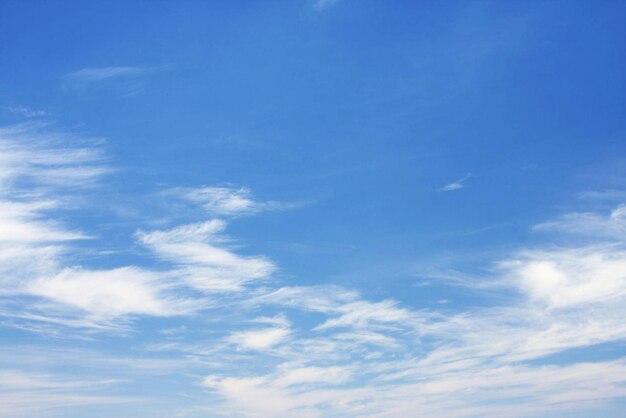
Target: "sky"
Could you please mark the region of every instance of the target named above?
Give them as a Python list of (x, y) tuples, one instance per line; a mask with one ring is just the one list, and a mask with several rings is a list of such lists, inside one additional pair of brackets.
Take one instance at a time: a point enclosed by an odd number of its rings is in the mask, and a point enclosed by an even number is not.
[(15, 418), (285, 418), (468, 418), (477, 417), (618, 418), (626, 408), (626, 22), (626, 3), (619, 1), (457, 1), (435, 2), (363, 0), (220, 1), (3, 1), (0, 9), (0, 417)]

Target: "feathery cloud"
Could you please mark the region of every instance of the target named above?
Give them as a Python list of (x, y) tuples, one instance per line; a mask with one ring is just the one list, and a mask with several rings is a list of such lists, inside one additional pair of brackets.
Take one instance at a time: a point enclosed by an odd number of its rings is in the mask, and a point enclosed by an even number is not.
[(49, 115), (47, 111), (39, 110), (32, 109), (28, 107), (22, 106), (10, 106), (6, 108), (10, 113), (28, 118), (44, 117)]
[(67, 73), (62, 78), (62, 88), (69, 89), (79, 92), (94, 91), (98, 89), (107, 89), (117, 93), (123, 96), (131, 96), (140, 92), (145, 86), (145, 81), (146, 77), (156, 74), (165, 69), (165, 66), (155, 67), (113, 66), (107, 67), (90, 67)]
[(227, 240), (219, 234), (225, 229), (226, 223), (220, 220), (214, 219), (205, 222), (180, 226), (169, 230), (148, 232), (138, 232), (137, 236), (140, 242), (152, 250), (156, 256), (174, 264), (175, 269), (172, 273), (185, 280), (188, 285), (200, 290), (208, 292), (241, 290), (244, 285), (252, 281), (268, 277), (276, 268), (271, 261), (261, 256), (242, 256), (237, 254), (225, 247)]
[(198, 204), (210, 214), (216, 216), (228, 216), (249, 215), (269, 211), (276, 211), (288, 209), (295, 207), (295, 204), (284, 203), (271, 201), (262, 202), (255, 200), (250, 190), (246, 188), (216, 187), (206, 187), (182, 189), (175, 189), (170, 192), (180, 196), (184, 199)]
[(444, 186), (439, 190), (443, 192), (448, 192), (460, 189), (465, 187), (465, 183), (472, 175), (470, 172), (462, 177)]

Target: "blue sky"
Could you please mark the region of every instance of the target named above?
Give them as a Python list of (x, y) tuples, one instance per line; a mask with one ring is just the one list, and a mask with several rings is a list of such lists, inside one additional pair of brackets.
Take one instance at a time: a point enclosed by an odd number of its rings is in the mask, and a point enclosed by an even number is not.
[(626, 4), (618, 1), (430, 2), (348, 0), (128, 2), (4, 1), (0, 6), (0, 407), (0, 417), (121, 418), (308, 417), (619, 417), (626, 406), (626, 24)]

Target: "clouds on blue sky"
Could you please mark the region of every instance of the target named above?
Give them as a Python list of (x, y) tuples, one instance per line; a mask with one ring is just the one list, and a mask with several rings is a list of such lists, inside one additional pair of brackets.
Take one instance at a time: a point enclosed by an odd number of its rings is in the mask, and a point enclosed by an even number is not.
[[(615, 109), (626, 64), (615, 52), (624, 9), (615, 5), (581, 6), (508, 4), (396, 5), (327, 0), (288, 4), (156, 4), (149, 11), (133, 3), (76, 8), (72, 16), (49, 10), (47, 5), (2, 5), (15, 22), (28, 21), (32, 29), (7, 49), (0, 76), (10, 80), (0, 128), (0, 417), (102, 418), (327, 417), (617, 417), (626, 404), (626, 224), (623, 115)], [(51, 13), (75, 30), (90, 22), (94, 31), (79, 39), (63, 27), (39, 33), (37, 23), (51, 20)]]
[[(177, 317), (183, 327), (163, 333), (145, 349), (157, 356), (150, 368), (167, 375), (178, 372), (178, 367), (170, 371), (170, 362), (194, 363), (195, 376), (186, 377), (182, 387), (203, 388), (211, 394), (205, 401), (201, 396), (188, 413), (198, 417), (209, 412), (232, 416), (354, 416), (393, 417), (420, 414), (448, 416), (527, 416), (576, 409), (625, 396), (626, 364), (622, 358), (551, 366), (535, 362), (552, 354), (583, 347), (620, 341), (626, 337), (626, 256), (621, 205), (609, 213), (567, 214), (535, 227), (545, 232), (561, 231), (582, 236), (586, 240), (573, 247), (542, 246), (517, 250), (501, 261), (488, 280), (511, 294), (505, 302), (448, 312), (444, 309), (413, 309), (392, 299), (374, 300), (362, 297), (356, 289), (333, 285), (294, 286), (272, 277), (280, 266), (263, 255), (242, 255), (224, 235), (228, 222), (218, 218), (263, 207), (246, 188), (204, 187), (190, 192), (195, 203), (207, 209), (206, 219), (152, 231), (137, 230), (133, 238), (151, 253), (154, 261), (97, 270), (72, 263), (80, 240), (98, 240), (91, 232), (74, 229), (58, 218), (60, 212), (81, 210), (77, 200), (85, 187), (98, 188), (109, 163), (102, 148), (77, 148), (64, 142), (70, 135), (51, 131), (49, 127), (26, 124), (1, 129), (3, 210), (0, 246), (3, 324), (45, 335), (91, 335), (126, 333), (140, 325), (143, 318)], [(27, 415), (84, 405), (134, 403), (134, 396), (109, 395), (108, 390), (130, 371), (111, 372), (100, 369), (86, 378), (69, 370), (59, 375), (41, 374), (15, 364), (1, 374), (3, 416)], [(199, 319), (207, 315), (220, 324), (210, 334), (195, 336)], [(125, 360), (105, 355), (101, 362), (115, 364)], [(133, 379), (140, 379), (143, 368), (130, 373)], [(45, 344), (36, 350), (46, 353)]]

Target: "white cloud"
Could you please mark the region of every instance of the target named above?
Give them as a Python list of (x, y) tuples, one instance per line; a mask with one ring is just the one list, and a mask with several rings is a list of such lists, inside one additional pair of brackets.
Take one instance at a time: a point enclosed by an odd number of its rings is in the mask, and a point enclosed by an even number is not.
[(75, 408), (81, 406), (107, 405), (129, 403), (139, 401), (130, 397), (118, 396), (108, 396), (92, 392), (98, 389), (101, 393), (105, 387), (115, 382), (108, 380), (76, 378), (65, 376), (30, 372), (12, 369), (0, 369), (0, 417), (10, 418), (15, 417), (35, 417), (57, 415), (52, 411), (64, 408)]
[(92, 270), (67, 266), (65, 259), (70, 251), (69, 243), (88, 238), (87, 234), (64, 225), (50, 216), (50, 212), (65, 210), (74, 206), (72, 196), (85, 187), (96, 185), (99, 178), (110, 170), (104, 165), (104, 157), (97, 148), (67, 146), (67, 142), (89, 142), (67, 134), (50, 132), (44, 124), (22, 124), (0, 129), (0, 259), (0, 295), (37, 297), (40, 301), (2, 311), (3, 315), (24, 321), (36, 321), (69, 326), (88, 327), (113, 326), (109, 321), (133, 314), (166, 316), (190, 311), (192, 303), (178, 296), (164, 276), (133, 267), (104, 270)]
[(336, 310), (341, 316), (329, 319), (322, 324), (315, 328), (319, 330), (340, 327), (351, 327), (360, 329), (364, 328), (385, 326), (388, 325), (404, 325), (412, 322), (412, 316), (410, 311), (398, 307), (394, 301), (385, 301), (374, 303), (366, 301), (357, 301), (348, 303), (338, 306)]
[(0, 220), (0, 242), (14, 245), (17, 243), (39, 243), (54, 242), (74, 240), (87, 238), (86, 235), (78, 231), (71, 231), (66, 229), (57, 222), (50, 220), (40, 220), (43, 216), (43, 211), (55, 208), (61, 206), (60, 202), (48, 201), (34, 201), (26, 202), (4, 201), (0, 201), (0, 213), (2, 213)]
[(465, 187), (465, 183), (472, 175), (470, 172), (462, 177), (444, 186), (439, 190), (443, 192), (448, 192), (460, 189)]
[(376, 302), (363, 301), (356, 292), (335, 286), (312, 286), (310, 287), (283, 287), (255, 297), (248, 302), (254, 305), (273, 304), (307, 311), (322, 312), (329, 317), (322, 323), (315, 327), (315, 330), (327, 330), (333, 328), (353, 328), (362, 331), (366, 329), (387, 328), (413, 326), (416, 319), (409, 310), (398, 307), (396, 301), (388, 300)]
[(270, 349), (286, 340), (290, 334), (290, 329), (285, 326), (281, 326), (277, 327), (272, 327), (247, 331), (243, 331), (232, 333), (227, 340), (235, 344), (241, 349), (264, 350)]
[(169, 316), (188, 312), (194, 308), (194, 303), (183, 299), (178, 299), (166, 294), (168, 284), (159, 275), (132, 267), (125, 267), (111, 270), (94, 271), (70, 269), (65, 269), (53, 277), (45, 277), (39, 278), (30, 283), (24, 291), (29, 294), (43, 297), (68, 307), (80, 309), (97, 318), (107, 319), (132, 314), (159, 316)]
[(299, 385), (321, 384), (330, 385), (340, 385), (350, 380), (352, 376), (352, 371), (348, 368), (336, 366), (326, 367), (321, 367), (310, 366), (306, 367), (297, 367), (293, 368), (289, 367), (285, 370), (281, 369), (280, 375), (275, 379), (274, 384), (280, 387), (285, 387)]
[(276, 289), (272, 289), (265, 293), (257, 296), (248, 302), (253, 305), (275, 304), (299, 309), (325, 313), (337, 312), (340, 306), (356, 300), (360, 297), (357, 292), (349, 290), (336, 286), (310, 286), (308, 287), (283, 287)]
[(254, 416), (258, 417), (283, 416), (290, 416), (297, 417), (302, 416), (292, 409), (297, 408), (297, 403), (280, 390), (266, 386), (266, 379), (259, 377), (244, 377), (240, 378), (230, 377), (224, 378), (208, 376), (203, 380), (203, 385), (219, 392), (223, 397), (229, 401), (228, 406), (221, 410), (217, 405), (211, 408), (213, 411), (218, 410), (222, 414), (229, 416)]
[(184, 197), (190, 200), (201, 204), (204, 209), (211, 213), (218, 215), (229, 215), (254, 212), (257, 211), (258, 204), (253, 200), (249, 189), (242, 188), (240, 189), (235, 189), (224, 187), (206, 187), (189, 191), (184, 193)]
[[(223, 413), (232, 416), (278, 417), (283, 416), (304, 417), (321, 417), (320, 411), (315, 408), (326, 405), (330, 401), (337, 401), (347, 392), (319, 389), (323, 387), (336, 387), (345, 383), (351, 379), (352, 373), (351, 369), (340, 367), (302, 367), (296, 364), (283, 364), (275, 374), (269, 375), (249, 377), (232, 377), (222, 378), (218, 376), (207, 376), (203, 381), (203, 386), (219, 391), (228, 402), (220, 408), (217, 404), (212, 408), (219, 410)], [(336, 408), (330, 408), (334, 412), (339, 412)], [(346, 402), (352, 401), (347, 397)]]
[(440, 190), (446, 192), (452, 191), (460, 189), (464, 187), (464, 185), (462, 182), (456, 181), (443, 186)]
[(69, 73), (64, 76), (65, 79), (81, 82), (95, 82), (102, 81), (114, 78), (135, 77), (145, 74), (150, 69), (140, 67), (118, 66), (116, 67), (113, 66), (109, 67), (101, 67), (85, 68)]
[(9, 112), (15, 114), (28, 118), (41, 117), (48, 116), (48, 113), (42, 110), (36, 110), (23, 106), (11, 106), (6, 108)]
[[(35, 321), (74, 327), (115, 328), (130, 317), (140, 315), (163, 316), (187, 314), (206, 305), (206, 300), (194, 294), (194, 289), (206, 292), (241, 292), (249, 282), (269, 277), (276, 268), (266, 257), (238, 255), (228, 247), (229, 240), (221, 235), (226, 225), (221, 219), (179, 226), (168, 230), (137, 233), (137, 238), (159, 258), (171, 262), (172, 268), (158, 273), (134, 266), (97, 270), (70, 265), (75, 249), (69, 246), (90, 237), (80, 230), (69, 227), (54, 219), (50, 214), (76, 207), (73, 199), (83, 188), (95, 186), (102, 175), (110, 171), (100, 150), (93, 147), (72, 147), (66, 143), (86, 143), (90, 141), (66, 134), (52, 132), (43, 124), (24, 124), (0, 129), (0, 262), (0, 295), (21, 295), (35, 297), (39, 300), (29, 305), (16, 306), (11, 310), (0, 310), (1, 314), (23, 322), (16, 326), (25, 327), (24, 321)], [(230, 198), (225, 205), (234, 211), (235, 206)]]
[(185, 199), (201, 205), (206, 211), (212, 215), (219, 216), (231, 216), (252, 214), (267, 211), (271, 211), (282, 210), (294, 207), (294, 204), (287, 204), (276, 202), (259, 202), (254, 199), (250, 190), (246, 188), (214, 187), (202, 187), (193, 189), (174, 189), (172, 192), (179, 195)]
[(58, 211), (66, 208), (72, 194), (84, 187), (95, 184), (100, 176), (109, 170), (103, 165), (103, 156), (97, 149), (68, 147), (65, 142), (80, 142), (73, 136), (47, 130), (44, 124), (21, 124), (15, 126), (0, 128), (0, 259), (0, 293), (22, 293), (36, 277), (55, 274), (59, 267), (60, 259), (66, 249), (67, 242), (88, 238), (83, 232), (69, 228), (47, 215), (53, 210)]
[(549, 307), (560, 308), (579, 305), (587, 303), (598, 303), (607, 304), (626, 295), (626, 252), (610, 247), (591, 247), (572, 250), (561, 250), (534, 252), (525, 253), (525, 258), (514, 262), (508, 263), (507, 267), (511, 269), (517, 280), (521, 289), (528, 294), (531, 299), (545, 302)]
[(71, 135), (51, 131), (46, 124), (40, 124), (26, 123), (13, 126), (0, 128), (0, 191), (4, 191), (5, 196), (9, 193), (14, 197), (27, 197), (37, 193), (42, 187), (68, 190), (72, 188), (91, 186), (103, 175), (112, 170), (104, 164), (105, 159), (101, 151), (95, 147), (68, 146), (67, 142), (93, 142), (93, 140), (81, 140)]
[(609, 238), (623, 241), (626, 236), (626, 205), (618, 205), (618, 206), (607, 215), (592, 213), (569, 213), (553, 221), (543, 223), (535, 226), (535, 230), (542, 231), (556, 231), (570, 234), (594, 237), (606, 239)]
[(169, 230), (148, 232), (140, 232), (136, 235), (142, 243), (154, 251), (157, 256), (173, 263), (177, 266), (176, 275), (183, 277), (190, 286), (205, 291), (224, 291), (241, 290), (242, 286), (252, 281), (268, 277), (275, 269), (274, 264), (266, 258), (259, 256), (241, 256), (224, 247), (226, 243), (226, 239), (218, 234), (225, 229), (226, 223), (220, 220), (212, 220), (205, 222), (180, 226)]
[(76, 92), (92, 92), (104, 89), (112, 91), (123, 96), (131, 96), (140, 92), (145, 86), (146, 78), (159, 72), (167, 68), (166, 66), (154, 67), (118, 66), (111, 66), (107, 67), (91, 67), (85, 68), (65, 74), (62, 78), (62, 86), (67, 89), (70, 89)]

